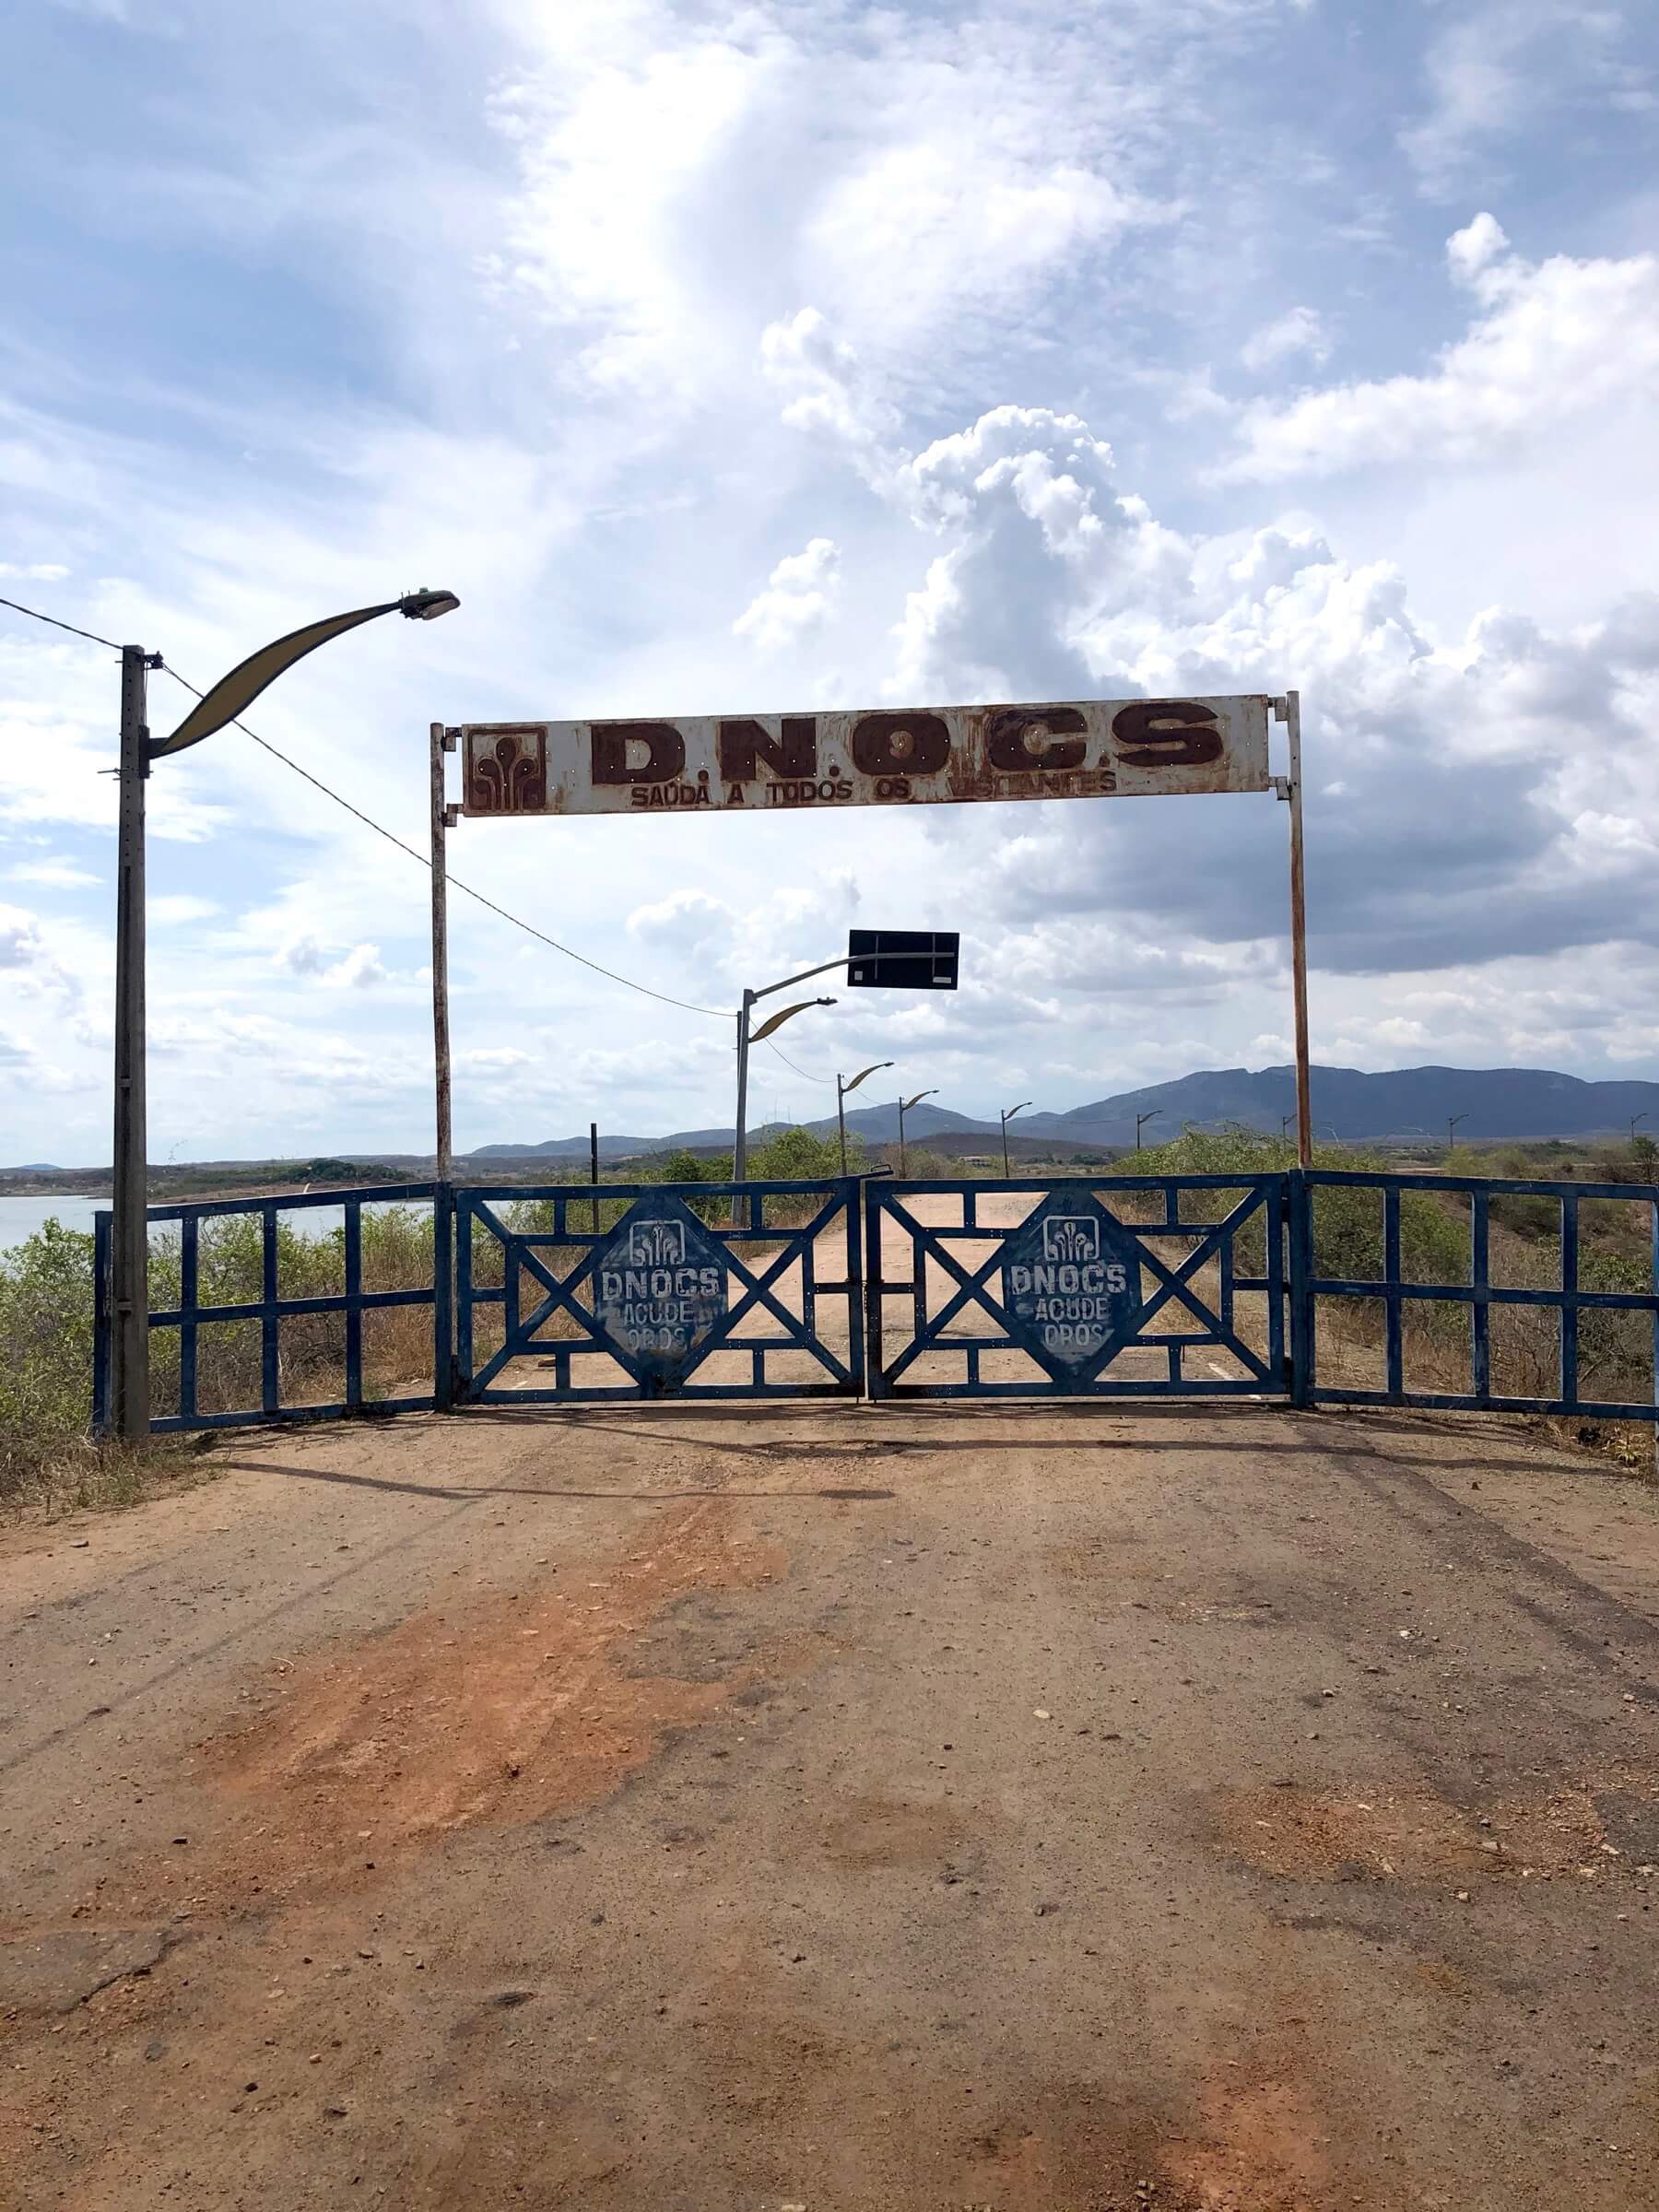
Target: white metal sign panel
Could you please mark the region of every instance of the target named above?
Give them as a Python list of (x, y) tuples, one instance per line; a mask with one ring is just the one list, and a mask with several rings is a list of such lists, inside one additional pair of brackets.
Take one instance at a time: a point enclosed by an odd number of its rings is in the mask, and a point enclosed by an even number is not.
[(647, 720), (480, 724), (463, 727), (464, 815), (477, 816), (788, 808), (1263, 791), (1268, 789), (1268, 697), (1242, 696)]

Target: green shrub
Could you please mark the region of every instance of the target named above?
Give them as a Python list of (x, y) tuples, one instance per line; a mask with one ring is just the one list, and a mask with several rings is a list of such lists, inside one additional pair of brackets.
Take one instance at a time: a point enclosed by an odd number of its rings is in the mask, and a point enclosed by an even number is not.
[[(834, 1179), (841, 1175), (840, 1140), (836, 1135), (819, 1136), (799, 1126), (780, 1131), (750, 1155), (747, 1171), (752, 1180), (800, 1181)], [(857, 1172), (863, 1159), (862, 1148), (851, 1133), (847, 1141), (848, 1172)]]
[(69, 1230), (52, 1218), (20, 1246), (0, 1256), (0, 1497), (15, 1494), (56, 1453), (85, 1434), (90, 1419), (94, 1301), (94, 1240), (91, 1233)]
[(705, 1158), (682, 1146), (649, 1161), (649, 1173), (644, 1180), (666, 1184), (727, 1181), (731, 1173), (731, 1162), (728, 1157)]

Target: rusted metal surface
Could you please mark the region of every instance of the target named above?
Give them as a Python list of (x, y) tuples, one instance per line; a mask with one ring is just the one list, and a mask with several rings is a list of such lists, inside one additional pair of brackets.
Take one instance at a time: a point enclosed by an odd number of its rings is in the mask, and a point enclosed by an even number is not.
[(1310, 1169), (1312, 1158), (1302, 795), (1299, 692), (1292, 690), (1284, 695), (1282, 718), (1288, 730), (1289, 769), (1288, 795), (1290, 811), (1290, 905), (1299, 1167)]
[(465, 725), (462, 731), (465, 814), (480, 817), (547, 813), (735, 811), (1259, 791), (1269, 790), (1266, 696), (1242, 696), (651, 720)]
[(449, 1182), (452, 1171), (452, 1073), (448, 998), (447, 947), (447, 913), (446, 811), (443, 757), (447, 748), (444, 724), (435, 722), (429, 725), (432, 989), (434, 1042), (436, 1171), (440, 1183)]

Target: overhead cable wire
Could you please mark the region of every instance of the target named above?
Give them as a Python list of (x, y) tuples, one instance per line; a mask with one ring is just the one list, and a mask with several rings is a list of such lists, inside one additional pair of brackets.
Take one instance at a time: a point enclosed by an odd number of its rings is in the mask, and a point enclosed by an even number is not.
[(771, 1039), (761, 1040), (787, 1067), (806, 1080), (826, 1085), (833, 1081), (833, 1077), (814, 1075), (808, 1071), (803, 1070), (781, 1050)]
[[(635, 992), (680, 1009), (724, 1019), (733, 1018), (733, 1010), (711, 1008), (677, 999), (610, 969), (555, 939), (446, 870), (447, 884), (556, 951), (611, 981)], [(230, 724), (352, 816), (430, 872), (432, 860), (333, 789), (313, 773), (237, 719)], [(165, 661), (161, 669), (199, 700), (205, 695)]]
[(119, 654), (124, 650), (121, 646), (102, 637), (4, 596), (0, 594), (0, 606), (5, 606), (41, 622), (107, 647)]
[[(500, 917), (565, 957), (629, 989), (677, 1008), (721, 1019), (733, 1018), (735, 1010), (711, 1008), (677, 999), (610, 969), (555, 939), (446, 870), (446, 882)], [(257, 745), (334, 802), (430, 872), (432, 860), (366, 813), (238, 719), (231, 724)], [(0, 594), (0, 605), (119, 653), (124, 650), (111, 641)], [(204, 693), (163, 659), (154, 664), (200, 700)]]

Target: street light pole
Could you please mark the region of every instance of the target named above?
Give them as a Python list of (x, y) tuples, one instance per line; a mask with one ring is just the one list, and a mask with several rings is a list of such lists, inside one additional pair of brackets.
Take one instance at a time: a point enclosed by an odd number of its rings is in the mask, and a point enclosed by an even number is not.
[(1009, 1109), (1001, 1111), (1001, 1133), (1006, 1181), (1011, 1176), (1007, 1134), (1007, 1123), (1018, 1112), (1025, 1110), (1032, 1101), (1025, 1101)]
[[(737, 1091), (734, 1152), (734, 1183), (740, 1184), (747, 1180), (747, 1129), (748, 1060), (751, 1044), (765, 1039), (794, 1016), (811, 1006), (830, 1006), (838, 1002), (830, 996), (803, 1001), (779, 1010), (754, 1030), (751, 1027), (753, 1006), (761, 998), (800, 982), (847, 965), (848, 956), (844, 955), (758, 989), (745, 988), (737, 1016)], [(741, 1196), (734, 1191), (732, 1223), (736, 1227), (741, 1206)]]
[(1454, 1149), (1454, 1134), (1456, 1128), (1468, 1115), (1466, 1112), (1448, 1118), (1448, 1156)]
[(907, 1157), (904, 1132), (904, 1115), (927, 1096), (937, 1095), (936, 1087), (913, 1095), (908, 1100), (901, 1098), (898, 1102), (900, 1160), (900, 1175), (904, 1176), (907, 1167)]
[(741, 1005), (736, 1017), (737, 1031), (736, 1112), (734, 1151), (734, 1181), (740, 1183), (747, 1179), (747, 1126), (749, 1031), (752, 1007), (758, 994), (747, 987), (743, 990)]
[(1160, 1118), (1162, 1110), (1154, 1109), (1135, 1113), (1135, 1149), (1138, 1153), (1142, 1148), (1142, 1129), (1147, 1123), (1155, 1118)]
[(379, 616), (399, 611), (410, 619), (433, 619), (460, 605), (453, 593), (421, 589), (394, 600), (331, 618), (290, 632), (246, 658), (205, 694), (166, 740), (151, 740), (147, 724), (147, 670), (164, 665), (160, 657), (135, 646), (123, 646), (119, 783), (115, 1021), (109, 1421), (112, 1432), (130, 1443), (143, 1442), (149, 1432), (148, 1284), (146, 1009), (145, 786), (153, 760), (184, 750), (232, 723), (276, 677), (319, 645)]
[(841, 1172), (843, 1179), (847, 1176), (846, 1135), (843, 1105), (844, 1097), (862, 1083), (869, 1075), (895, 1065), (889, 1062), (871, 1065), (851, 1078), (844, 1080), (837, 1071), (837, 1109)]
[(145, 784), (149, 772), (147, 717), (147, 670), (156, 661), (137, 645), (122, 649), (115, 995), (112, 1230), (111, 1265), (112, 1351), (110, 1420), (114, 1433), (128, 1443), (144, 1441), (149, 1428), (146, 1017)]

